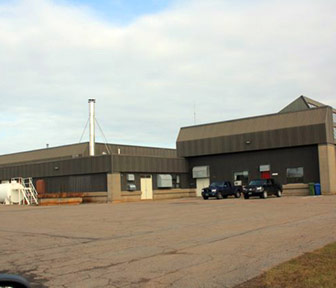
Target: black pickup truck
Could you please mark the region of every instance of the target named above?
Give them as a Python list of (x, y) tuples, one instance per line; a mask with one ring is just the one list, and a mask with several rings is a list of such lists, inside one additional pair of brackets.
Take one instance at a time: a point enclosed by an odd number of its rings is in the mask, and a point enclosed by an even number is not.
[(202, 196), (204, 200), (206, 200), (210, 197), (215, 197), (218, 199), (222, 198), (226, 198), (231, 195), (235, 197), (236, 198), (240, 198), (242, 190), (241, 186), (233, 186), (230, 181), (221, 181), (217, 182), (213, 182), (209, 187), (202, 189)]
[(243, 189), (244, 198), (247, 199), (252, 196), (255, 196), (266, 199), (269, 195), (274, 195), (278, 197), (282, 197), (282, 185), (279, 184), (274, 181), (274, 179), (258, 179), (250, 181), (249, 185), (245, 186)]

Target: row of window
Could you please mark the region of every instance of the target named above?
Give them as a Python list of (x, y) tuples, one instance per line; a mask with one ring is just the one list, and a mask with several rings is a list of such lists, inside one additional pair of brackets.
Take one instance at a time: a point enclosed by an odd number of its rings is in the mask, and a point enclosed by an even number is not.
[[(303, 183), (304, 181), (304, 168), (302, 167), (297, 167), (293, 168), (287, 168), (286, 171), (287, 183)], [(247, 185), (249, 180), (248, 177), (248, 171), (241, 171), (239, 172), (234, 172), (234, 181), (239, 181), (243, 182), (240, 184), (244, 185)]]

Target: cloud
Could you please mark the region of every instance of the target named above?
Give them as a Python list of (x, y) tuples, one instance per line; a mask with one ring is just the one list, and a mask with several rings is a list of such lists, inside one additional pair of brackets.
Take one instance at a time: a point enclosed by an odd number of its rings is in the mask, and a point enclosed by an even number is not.
[(88, 7), (60, 4), (46, 0), (24, 0), (0, 4), (0, 99), (2, 112), (0, 118), (0, 154), (44, 147), (47, 142), (52, 146), (78, 142), (88, 116), (87, 98), (97, 98), (96, 115), (109, 142), (174, 147), (179, 127), (193, 124), (195, 104), (197, 124), (276, 112), (301, 94), (336, 107), (334, 92), (335, 67), (336, 21), (332, 12), (336, 9), (335, 1), (243, 1), (177, 1), (163, 11), (139, 17), (126, 25), (118, 26), (98, 18)]

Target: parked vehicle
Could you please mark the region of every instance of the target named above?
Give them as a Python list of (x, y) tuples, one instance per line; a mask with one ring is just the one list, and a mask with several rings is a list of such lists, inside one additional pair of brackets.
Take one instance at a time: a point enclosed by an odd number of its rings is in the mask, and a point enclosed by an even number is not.
[(245, 186), (243, 189), (244, 198), (247, 199), (252, 196), (258, 196), (258, 197), (266, 199), (269, 195), (274, 195), (278, 197), (282, 197), (282, 185), (277, 183), (276, 183), (274, 179), (256, 179), (251, 181), (250, 181), (249, 185)]
[(210, 197), (214, 197), (218, 199), (222, 198), (226, 198), (231, 195), (235, 197), (236, 198), (240, 198), (241, 196), (242, 187), (238, 186), (233, 186), (230, 181), (221, 181), (219, 182), (213, 182), (209, 187), (202, 189), (202, 196), (204, 200), (206, 200)]

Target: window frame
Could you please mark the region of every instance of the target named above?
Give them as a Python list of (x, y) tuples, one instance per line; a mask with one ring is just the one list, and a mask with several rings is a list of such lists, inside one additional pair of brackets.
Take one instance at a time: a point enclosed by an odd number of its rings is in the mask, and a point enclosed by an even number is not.
[[(249, 171), (247, 170), (243, 170), (239, 171), (233, 172), (233, 177), (234, 181), (242, 181), (242, 185), (248, 185), (249, 181)], [(242, 180), (237, 180), (237, 175), (242, 175), (244, 179)]]
[[(304, 167), (298, 166), (300, 167), (292, 167), (286, 168), (286, 179), (288, 184), (300, 183), (304, 183)], [(295, 172), (291, 172), (292, 175), (289, 175), (289, 171), (292, 170), (296, 170)], [(302, 173), (298, 172), (300, 171), (299, 169), (303, 170), (302, 171)]]

